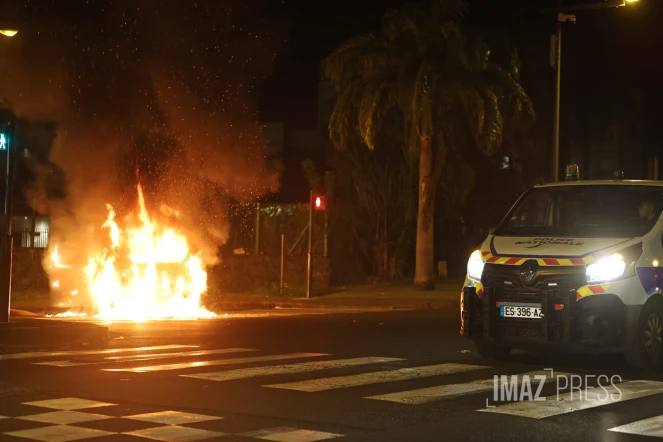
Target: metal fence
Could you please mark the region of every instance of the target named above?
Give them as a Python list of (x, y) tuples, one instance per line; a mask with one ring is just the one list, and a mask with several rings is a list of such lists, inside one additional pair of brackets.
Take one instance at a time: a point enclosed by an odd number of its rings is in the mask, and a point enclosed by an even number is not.
[[(280, 255), (281, 251), (281, 236), (284, 236), (285, 255), (307, 255), (309, 205), (305, 203), (278, 204), (274, 203), (264, 204), (249, 204), (233, 206), (230, 211), (230, 234), (225, 247), (231, 251), (240, 251), (251, 254)], [(314, 255), (326, 255), (325, 211), (315, 211), (313, 219), (313, 234), (312, 251)]]
[[(234, 205), (229, 209), (230, 234), (225, 247), (231, 250), (240, 250), (253, 254), (279, 255), (281, 251), (281, 236), (284, 235), (286, 255), (305, 255), (307, 251), (309, 205), (305, 203), (285, 204), (253, 204)], [(12, 230), (14, 238), (14, 246), (24, 248), (48, 248), (50, 221), (45, 217), (14, 216)], [(326, 211), (315, 211), (313, 219), (313, 236), (312, 249), (314, 255), (326, 255)]]
[(14, 216), (12, 226), (12, 233), (14, 237), (14, 247), (29, 248), (46, 248), (48, 245), (50, 227), (48, 218), (42, 217), (35, 217), (37, 218), (28, 217)]
[[(15, 244), (14, 245), (19, 247), (26, 248), (46, 248), (48, 245), (48, 241), (49, 229), (41, 229), (43, 230), (33, 232), (29, 230), (25, 230), (21, 232), (14, 231)], [(17, 241), (20, 234), (20, 243)]]

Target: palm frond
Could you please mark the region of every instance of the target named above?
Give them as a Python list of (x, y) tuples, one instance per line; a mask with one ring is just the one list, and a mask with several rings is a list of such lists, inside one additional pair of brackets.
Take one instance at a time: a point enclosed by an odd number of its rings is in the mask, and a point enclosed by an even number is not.
[(322, 61), (321, 68), (324, 78), (332, 82), (338, 91), (343, 88), (345, 84), (355, 78), (359, 78), (384, 69), (389, 62), (390, 56), (389, 49), (384, 40), (374, 33), (368, 33), (346, 40)]
[(401, 39), (406, 35), (416, 41), (420, 41), (422, 28), (420, 23), (421, 19), (418, 15), (417, 11), (421, 9), (419, 5), (414, 5), (407, 3), (400, 8), (402, 9), (388, 11), (384, 16), (382, 20), (382, 30), (385, 36), (392, 42), (396, 42)]
[(520, 83), (509, 72), (502, 70), (500, 66), (493, 64), (484, 72), (482, 81), (486, 84), (491, 86), (502, 97), (501, 104), (504, 112), (511, 119), (528, 124), (532, 123), (536, 117), (532, 101)]
[(380, 107), (382, 100), (382, 96), (388, 86), (387, 81), (372, 81), (363, 89), (363, 93), (359, 104), (358, 119), (359, 132), (363, 141), (370, 150), (375, 149), (375, 141), (380, 121)]
[(357, 103), (361, 95), (361, 82), (357, 80), (350, 82), (339, 94), (331, 116), (328, 127), (332, 144), (338, 149), (344, 149), (350, 146), (357, 135), (356, 124), (352, 124), (356, 121), (357, 115)]
[(483, 88), (482, 94), (484, 105), (484, 118), (481, 131), (477, 133), (476, 139), (477, 145), (484, 154), (491, 156), (495, 154), (502, 144), (504, 123), (499, 103), (500, 101), (498, 96), (494, 91), (489, 88)]

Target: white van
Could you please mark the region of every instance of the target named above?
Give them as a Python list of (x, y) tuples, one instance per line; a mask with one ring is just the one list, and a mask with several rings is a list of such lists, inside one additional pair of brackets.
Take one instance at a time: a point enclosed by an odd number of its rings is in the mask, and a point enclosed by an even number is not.
[(503, 220), (469, 258), (466, 279), (461, 297), (461, 334), (474, 340), (478, 352), (484, 357), (499, 358), (508, 355), (513, 348), (535, 351), (554, 348), (592, 353), (623, 352), (629, 364), (636, 369), (663, 369), (663, 181), (571, 181), (535, 186), (522, 195)]

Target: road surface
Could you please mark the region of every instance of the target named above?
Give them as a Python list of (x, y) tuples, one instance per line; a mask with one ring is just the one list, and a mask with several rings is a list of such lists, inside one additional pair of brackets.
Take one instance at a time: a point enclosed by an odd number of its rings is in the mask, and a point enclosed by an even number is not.
[[(76, 348), (0, 355), (0, 441), (66, 441), (70, 440), (119, 441), (271, 441), (298, 442), (321, 440), (358, 441), (456, 441), (474, 440), (509, 441), (609, 440), (618, 441), (651, 440), (643, 435), (663, 437), (663, 375), (629, 373), (620, 356), (580, 357), (516, 353), (502, 363), (479, 358), (470, 342), (459, 337), (457, 311), (373, 312), (369, 313), (243, 317), (195, 321), (161, 321), (111, 324), (111, 343), (105, 348)], [(561, 388), (572, 376), (581, 382), (570, 397), (568, 389)], [(508, 382), (494, 391), (494, 376), (509, 375)], [(592, 390), (600, 374), (613, 381)], [(524, 375), (528, 374), (533, 397), (529, 400)], [(523, 402), (508, 397), (513, 391)]]

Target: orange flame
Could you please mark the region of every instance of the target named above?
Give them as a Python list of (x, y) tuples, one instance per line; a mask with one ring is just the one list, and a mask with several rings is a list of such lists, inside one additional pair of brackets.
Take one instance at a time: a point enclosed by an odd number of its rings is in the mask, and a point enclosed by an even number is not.
[[(117, 224), (115, 210), (107, 203), (108, 217), (102, 227), (108, 231), (109, 247), (89, 257), (85, 270), (87, 290), (96, 305), (98, 313), (95, 317), (106, 319), (137, 320), (173, 318), (181, 319), (211, 318), (217, 316), (200, 305), (201, 296), (207, 289), (207, 274), (201, 256), (191, 251), (186, 236), (174, 228), (162, 226), (150, 217), (145, 205), (142, 189), (138, 184), (138, 200), (139, 206), (138, 221), (127, 218), (125, 228)], [(83, 316), (80, 314), (71, 314), (67, 316)], [(57, 247), (52, 255), (57, 256)]]
[(51, 258), (53, 265), (57, 268), (70, 268), (70, 266), (62, 264), (60, 261), (60, 258), (58, 250), (58, 246), (55, 246)]

